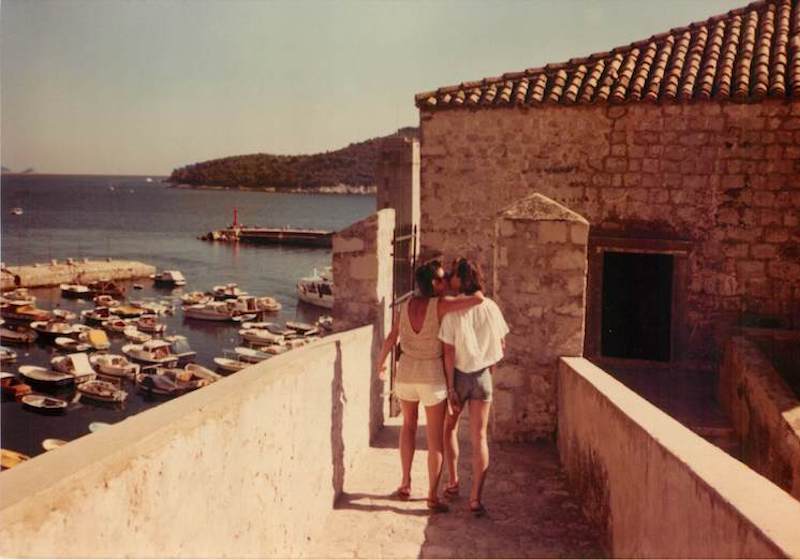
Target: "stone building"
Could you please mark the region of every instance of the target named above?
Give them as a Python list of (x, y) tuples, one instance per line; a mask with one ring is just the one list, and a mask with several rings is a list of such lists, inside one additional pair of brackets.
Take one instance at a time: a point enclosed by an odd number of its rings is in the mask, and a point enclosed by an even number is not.
[[(724, 342), (738, 325), (800, 328), (800, 9), (797, 0), (767, 0), (591, 56), (442, 88), (415, 96), (421, 125), (421, 246), (477, 259), (487, 271), (497, 271), (494, 228), (500, 213), (535, 192), (559, 203), (590, 222), (584, 355), (714, 369)], [(524, 272), (532, 265), (523, 259), (515, 264)]]

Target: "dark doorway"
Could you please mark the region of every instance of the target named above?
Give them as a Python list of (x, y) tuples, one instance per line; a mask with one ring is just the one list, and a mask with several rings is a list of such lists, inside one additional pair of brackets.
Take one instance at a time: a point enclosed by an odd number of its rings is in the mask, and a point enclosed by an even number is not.
[(670, 355), (673, 261), (673, 255), (612, 252), (605, 251), (603, 258), (603, 271), (601, 348), (602, 356), (659, 361), (670, 361)]

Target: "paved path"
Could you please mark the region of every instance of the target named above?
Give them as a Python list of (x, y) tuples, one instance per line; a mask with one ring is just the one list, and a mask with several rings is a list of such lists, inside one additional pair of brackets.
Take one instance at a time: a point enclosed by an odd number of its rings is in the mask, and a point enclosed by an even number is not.
[[(475, 518), (468, 512), (469, 456), (465, 417), (462, 421), (461, 496), (450, 502), (451, 512), (430, 515), (426, 507), (427, 475), (423, 425), (419, 427), (412, 479), (412, 500), (402, 501), (390, 495), (399, 483), (400, 473), (397, 440), (399, 425), (396, 418), (384, 429), (357, 469), (347, 475), (344, 494), (330, 515), (320, 537), (312, 545), (308, 556), (323, 558), (489, 558), (602, 557), (607, 555), (599, 543), (598, 533), (588, 525), (576, 501), (568, 492), (554, 444), (492, 444), (492, 461), (483, 500), (490, 514), (484, 518)], [(421, 411), (420, 420), (421, 425), (425, 414)]]

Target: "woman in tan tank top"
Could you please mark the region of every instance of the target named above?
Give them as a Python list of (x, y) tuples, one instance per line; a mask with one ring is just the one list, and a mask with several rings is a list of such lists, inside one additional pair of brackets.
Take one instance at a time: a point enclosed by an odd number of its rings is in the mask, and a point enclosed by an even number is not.
[(378, 362), (379, 375), (384, 376), (386, 358), (399, 339), (402, 351), (398, 366), (395, 391), (402, 407), (403, 423), (399, 439), (402, 473), (402, 481), (395, 494), (402, 499), (409, 499), (411, 490), (411, 467), (413, 460), (418, 419), (418, 407), (421, 402), (425, 408), (428, 455), (429, 488), (427, 504), (432, 511), (447, 511), (447, 506), (439, 500), (438, 489), (443, 463), (443, 428), (446, 409), (447, 387), (442, 358), (442, 344), (438, 339), (440, 321), (446, 313), (467, 309), (484, 301), (481, 292), (469, 297), (436, 297), (447, 289), (447, 282), (440, 262), (434, 260), (418, 267), (415, 274), (417, 291), (408, 301), (403, 303), (390, 333), (384, 343)]

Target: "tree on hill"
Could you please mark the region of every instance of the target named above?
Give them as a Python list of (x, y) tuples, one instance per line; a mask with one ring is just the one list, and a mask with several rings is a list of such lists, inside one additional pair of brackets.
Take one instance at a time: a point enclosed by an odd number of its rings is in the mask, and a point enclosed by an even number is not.
[(371, 186), (376, 184), (374, 174), (379, 155), (381, 142), (387, 138), (399, 136), (416, 137), (419, 129), (406, 127), (391, 135), (354, 143), (339, 150), (309, 155), (286, 155), (256, 154), (233, 156), (193, 164), (173, 170), (167, 182), (178, 184), (263, 188), (309, 188), (340, 185), (357, 186)]

